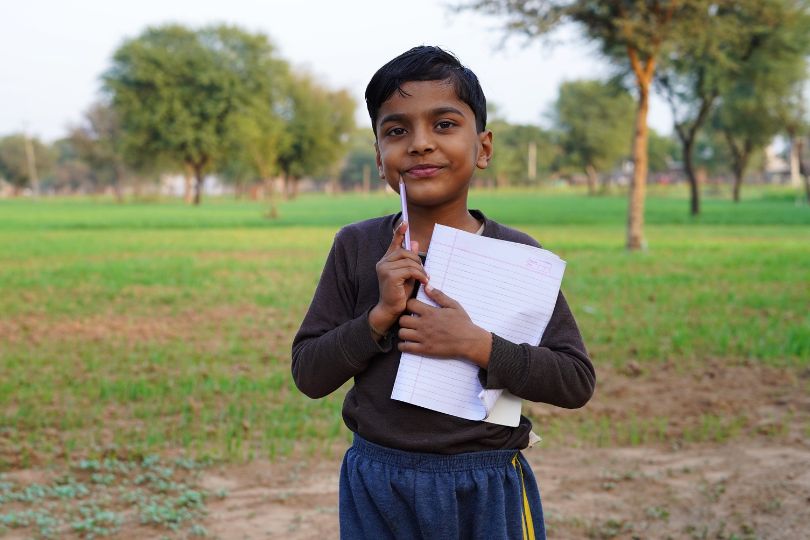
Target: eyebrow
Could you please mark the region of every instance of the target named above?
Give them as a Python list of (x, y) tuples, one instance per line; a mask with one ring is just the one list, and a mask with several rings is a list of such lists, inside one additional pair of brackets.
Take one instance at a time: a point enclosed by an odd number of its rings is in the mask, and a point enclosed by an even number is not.
[[(430, 116), (440, 116), (446, 114), (456, 114), (464, 117), (463, 111), (451, 106), (445, 106), (430, 110)], [(400, 113), (393, 113), (383, 117), (380, 121), (380, 126), (388, 122), (399, 122), (406, 119), (407, 115)]]

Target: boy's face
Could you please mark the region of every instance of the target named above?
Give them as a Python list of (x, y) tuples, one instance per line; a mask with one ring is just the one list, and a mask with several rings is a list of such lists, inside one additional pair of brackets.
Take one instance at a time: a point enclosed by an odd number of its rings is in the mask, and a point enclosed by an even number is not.
[(492, 156), (492, 135), (490, 131), (477, 132), (475, 117), (471, 108), (458, 98), (452, 85), (447, 81), (412, 81), (401, 85), (406, 97), (395, 91), (381, 106), (378, 112), (376, 154), (379, 174), (397, 192), (400, 175), (407, 187), (409, 204), (433, 208), (463, 202), (465, 206), (469, 185), (476, 167), (486, 168)]

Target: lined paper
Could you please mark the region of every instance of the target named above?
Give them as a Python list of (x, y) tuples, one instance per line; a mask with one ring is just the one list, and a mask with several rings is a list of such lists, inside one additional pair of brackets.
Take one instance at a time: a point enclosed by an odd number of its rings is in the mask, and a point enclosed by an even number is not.
[[(425, 265), (432, 285), (460, 303), (475, 324), (512, 342), (538, 345), (554, 309), (566, 263), (549, 251), (521, 244), (485, 237), (437, 224), (434, 229)], [(478, 376), (478, 366), (463, 359), (440, 359), (403, 352), (391, 398), (470, 420), (485, 420), (491, 411), (502, 409), (491, 421), (508, 425), (518, 425), (521, 401), (505, 391), (499, 396), (499, 392), (488, 390), (483, 396)], [(417, 299), (435, 306), (420, 288)], [(489, 410), (485, 401), (494, 402)]]

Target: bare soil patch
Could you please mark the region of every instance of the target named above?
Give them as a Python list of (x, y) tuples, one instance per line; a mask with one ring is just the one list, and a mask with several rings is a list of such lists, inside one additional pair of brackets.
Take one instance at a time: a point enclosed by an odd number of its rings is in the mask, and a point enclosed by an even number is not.
[[(618, 420), (632, 415), (669, 417), (668, 434), (675, 443), (628, 447), (589, 448), (541, 445), (525, 452), (536, 473), (543, 497), (549, 538), (566, 539), (590, 538), (789, 539), (804, 537), (810, 518), (810, 397), (807, 392), (808, 374), (756, 365), (727, 366), (718, 361), (699, 369), (681, 369), (668, 363), (650, 368), (601, 369), (597, 394), (584, 411), (567, 411), (531, 404), (530, 410), (541, 421), (561, 415), (596, 415)], [(207, 489), (227, 488), (229, 496), (209, 505), (208, 530), (222, 540), (285, 538), (293, 540), (338, 539), (337, 499), (339, 459), (309, 464), (259, 462), (212, 471), (202, 480)], [(708, 412), (722, 417), (744, 414), (747, 423), (742, 434), (721, 443), (681, 444), (677, 435)]]
[[(733, 538), (792, 539), (804, 537), (810, 517), (810, 447), (739, 441), (723, 445), (702, 445), (682, 450), (651, 448), (555, 449), (534, 448), (526, 453), (541, 486), (549, 538), (564, 539), (595, 538)], [(213, 536), (226, 540), (285, 538), (292, 540), (324, 540), (338, 537), (337, 496), (339, 461), (294, 468), (259, 462), (211, 472), (203, 482), (208, 489), (227, 487), (229, 496), (210, 505), (206, 527)]]
[[(0, 342), (32, 347), (46, 341), (64, 343), (113, 341), (123, 346), (149, 342), (159, 344), (180, 340), (192, 341), (205, 348), (211, 345), (210, 340), (219, 339), (214, 332), (203, 334), (201, 330), (216, 329), (231, 321), (258, 320), (273, 321), (277, 316), (276, 310), (269, 308), (260, 308), (252, 304), (233, 306), (216, 306), (203, 309), (186, 310), (178, 314), (167, 308), (154, 308), (146, 317), (117, 312), (76, 317), (65, 317), (51, 318), (36, 314), (20, 315), (10, 319), (0, 319)], [(289, 339), (287, 333), (271, 332), (269, 336), (263, 333), (261, 337), (280, 341)], [(257, 338), (257, 331), (247, 324), (243, 332), (246, 338)]]

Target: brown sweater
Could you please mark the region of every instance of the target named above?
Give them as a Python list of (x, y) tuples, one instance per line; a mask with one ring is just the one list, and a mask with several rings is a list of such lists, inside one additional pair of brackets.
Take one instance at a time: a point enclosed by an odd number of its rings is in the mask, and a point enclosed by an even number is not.
[[(379, 292), (375, 266), (385, 253), (391, 240), (394, 226), (399, 218), (397, 214), (348, 225), (337, 233), (309, 309), (292, 344), (292, 374), (299, 389), (311, 398), (323, 397), (336, 390), (353, 377), (355, 382), (344, 399), (343, 418), (349, 429), (373, 443), (409, 451), (450, 454), (495, 449), (519, 449), (527, 447), (531, 422), (523, 416), (518, 427), (510, 427), (459, 418), (390, 399), (400, 357), (396, 344), (398, 327), (392, 328), (389, 339), (379, 344), (374, 340), (368, 324), (368, 312), (378, 302)], [(489, 366), (483, 378), (487, 388), (505, 388), (520, 398), (570, 408), (582, 407), (594, 393), (595, 373), (573, 316), (561, 292), (539, 346), (512, 343), (494, 334)], [(472, 210), (473, 215), (485, 224), (483, 236), (540, 246), (528, 235), (486, 219), (480, 212)]]

